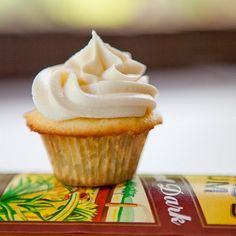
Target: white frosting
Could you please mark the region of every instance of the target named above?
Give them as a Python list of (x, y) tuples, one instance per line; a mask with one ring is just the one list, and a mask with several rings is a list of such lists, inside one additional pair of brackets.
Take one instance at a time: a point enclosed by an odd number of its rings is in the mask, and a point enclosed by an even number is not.
[(157, 94), (157, 89), (153, 86), (148, 84), (148, 77), (143, 75), (145, 71), (146, 67), (142, 64), (132, 59), (130, 54), (125, 52), (120, 51), (103, 42), (99, 36), (93, 30), (92, 38), (86, 47), (74, 55), (62, 65), (55, 66), (44, 69), (35, 77), (32, 88), (32, 94), (34, 103), (38, 111), (48, 118), (52, 120), (58, 121), (81, 117), (96, 118), (140, 117), (144, 115), (147, 109), (154, 109), (156, 105), (155, 98)]

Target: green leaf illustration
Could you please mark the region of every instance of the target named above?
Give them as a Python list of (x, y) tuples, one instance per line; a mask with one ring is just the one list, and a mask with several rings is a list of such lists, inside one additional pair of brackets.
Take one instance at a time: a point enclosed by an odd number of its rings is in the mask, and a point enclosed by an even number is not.
[(78, 203), (77, 207), (73, 210), (73, 212), (64, 220), (69, 221), (92, 221), (92, 219), (97, 213), (97, 205), (95, 203), (88, 201), (84, 202)]
[[(126, 183), (124, 188), (122, 192), (123, 194), (122, 198), (121, 203), (125, 203), (128, 198), (134, 197), (137, 191), (136, 188), (136, 183), (134, 181), (130, 180), (129, 179)], [(122, 213), (123, 211), (123, 207), (120, 207), (119, 209), (117, 219), (119, 223), (121, 220)]]
[(30, 198), (25, 198), (24, 195), (35, 193), (51, 189), (54, 186), (50, 183), (53, 177), (45, 177), (38, 175), (36, 180), (34, 183), (30, 177), (30, 176), (19, 177), (18, 182), (16, 186), (10, 185), (6, 190), (2, 196), (0, 196), (0, 216), (3, 221), (4, 217), (5, 219), (11, 221), (15, 220), (15, 216), (16, 212), (11, 208), (10, 204), (16, 204), (22, 214), (23, 219), (24, 217), (24, 213), (30, 212), (38, 216), (40, 219), (45, 220), (41, 215), (39, 210), (50, 206), (54, 206), (49, 202), (52, 200), (41, 200), (46, 195), (40, 194), (34, 197)]
[[(79, 202), (79, 196), (78, 194), (79, 188), (61, 185), (58, 181), (59, 190), (54, 189), (55, 180), (53, 176), (37, 175), (25, 175), (16, 177), (18, 178), (9, 185), (2, 196), (0, 196), (0, 221), (11, 221), (20, 219), (26, 221), (28, 216), (34, 214), (36, 219), (44, 221), (92, 221), (92, 219), (97, 213), (97, 206), (95, 203), (85, 200)], [(57, 195), (51, 199), (47, 199), (48, 194), (57, 193), (56, 191), (61, 191), (65, 197), (57, 197)]]

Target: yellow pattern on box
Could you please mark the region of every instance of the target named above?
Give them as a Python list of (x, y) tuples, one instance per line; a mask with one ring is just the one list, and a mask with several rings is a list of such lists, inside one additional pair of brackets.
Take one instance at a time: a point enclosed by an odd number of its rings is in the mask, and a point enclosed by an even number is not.
[(214, 225), (236, 225), (236, 210), (235, 206), (236, 202), (236, 177), (230, 176), (185, 176), (191, 185), (199, 202), (207, 224)]

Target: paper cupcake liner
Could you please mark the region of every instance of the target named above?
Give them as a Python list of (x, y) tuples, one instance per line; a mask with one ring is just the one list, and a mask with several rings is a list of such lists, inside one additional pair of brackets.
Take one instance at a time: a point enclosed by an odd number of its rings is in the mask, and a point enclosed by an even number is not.
[(120, 183), (132, 178), (136, 170), (139, 160), (148, 132), (134, 135), (132, 134), (123, 134), (114, 136), (94, 137), (87, 137), (87, 138), (52, 135), (44, 134), (41, 135), (45, 145), (54, 170), (55, 176), (65, 184), (76, 186), (95, 186), (108, 185)]

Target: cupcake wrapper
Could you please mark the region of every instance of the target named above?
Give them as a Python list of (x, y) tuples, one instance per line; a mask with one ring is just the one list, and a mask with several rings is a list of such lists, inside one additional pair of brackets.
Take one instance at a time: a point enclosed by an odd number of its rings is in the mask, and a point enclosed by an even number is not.
[(91, 137), (84, 138), (43, 134), (41, 135), (45, 145), (56, 176), (60, 180), (65, 184), (76, 186), (96, 186), (116, 184), (120, 183), (132, 178), (136, 170), (139, 160), (148, 132), (145, 132), (140, 134), (123, 134), (115, 136)]

